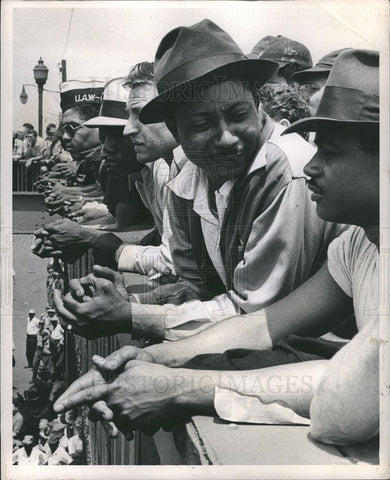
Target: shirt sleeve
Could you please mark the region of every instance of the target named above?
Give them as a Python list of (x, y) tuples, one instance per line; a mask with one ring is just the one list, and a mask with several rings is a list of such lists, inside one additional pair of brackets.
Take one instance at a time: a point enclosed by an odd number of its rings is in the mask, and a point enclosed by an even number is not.
[(354, 227), (349, 230), (338, 237), (329, 245), (328, 252), (328, 270), (334, 280), (349, 297), (352, 297), (352, 286), (351, 257), (354, 243), (353, 238), (357, 229), (362, 230), (358, 227)]
[(216, 387), (214, 401), (214, 407), (219, 417), (230, 422), (240, 422), (262, 424), (293, 424), (310, 425), (310, 420), (297, 414), (290, 408), (275, 402), (273, 403), (263, 403), (257, 395), (255, 390), (249, 394), (245, 394), (228, 388)]
[(238, 311), (234, 304), (229, 298), (227, 294), (222, 294), (209, 301), (203, 301), (195, 300), (186, 302), (181, 305), (165, 304), (167, 305), (147, 305), (132, 303), (132, 322), (134, 335), (155, 337), (167, 340), (178, 340), (195, 334), (214, 324), (238, 313)]
[(316, 212), (315, 203), (311, 201), (310, 194), (304, 178), (293, 178), (280, 192), (268, 207), (254, 221), (245, 249), (242, 261), (236, 267), (233, 276), (234, 289), (229, 292), (231, 298), (241, 310), (247, 313), (266, 307), (285, 297), (314, 274), (326, 259), (326, 253), (328, 244), (347, 227), (342, 225), (326, 222), (319, 218)]

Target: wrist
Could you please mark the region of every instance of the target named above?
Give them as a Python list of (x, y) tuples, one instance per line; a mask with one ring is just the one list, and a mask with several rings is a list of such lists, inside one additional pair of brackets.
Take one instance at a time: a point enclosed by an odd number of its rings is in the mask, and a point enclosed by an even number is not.
[(214, 410), (214, 403), (215, 389), (218, 383), (218, 372), (210, 371), (202, 371), (186, 369), (173, 369), (174, 394), (172, 398), (173, 404), (188, 411), (193, 415), (198, 414), (211, 414)]
[(122, 308), (122, 312), (119, 319), (118, 324), (119, 329), (120, 333), (131, 333), (132, 331), (132, 311), (131, 304), (130, 302), (124, 301)]

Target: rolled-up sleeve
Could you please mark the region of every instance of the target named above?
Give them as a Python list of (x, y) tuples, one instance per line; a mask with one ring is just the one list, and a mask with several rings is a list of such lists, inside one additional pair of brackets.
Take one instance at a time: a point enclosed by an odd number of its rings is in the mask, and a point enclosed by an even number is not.
[(154, 305), (132, 304), (132, 316), (133, 334), (136, 336), (149, 336), (155, 338), (161, 338), (167, 340), (176, 340), (193, 335), (209, 327), (214, 324), (238, 313), (238, 311), (234, 304), (226, 294), (222, 294), (209, 301), (203, 301), (195, 300), (183, 303), (182, 305), (167, 304), (163, 305)]

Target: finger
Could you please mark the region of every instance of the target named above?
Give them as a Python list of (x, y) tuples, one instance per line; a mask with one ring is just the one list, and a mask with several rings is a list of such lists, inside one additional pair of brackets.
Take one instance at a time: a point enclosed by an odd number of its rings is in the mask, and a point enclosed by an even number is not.
[(113, 422), (102, 421), (101, 423), (109, 438), (117, 438), (119, 433), (117, 428)]
[(101, 401), (96, 402), (91, 406), (89, 411), (88, 416), (90, 420), (95, 422), (98, 421), (112, 421), (114, 416), (112, 411), (107, 405), (105, 401), (101, 400)]
[(93, 268), (93, 274), (97, 277), (104, 278), (111, 281), (113, 283), (115, 283), (118, 273), (111, 269), (110, 268), (98, 265), (94, 265)]
[(49, 234), (48, 233), (45, 228), (41, 228), (39, 229), (34, 232), (34, 236), (39, 237), (45, 236)]
[(73, 297), (81, 299), (86, 293), (84, 289), (82, 284), (81, 279), (71, 279), (69, 283), (69, 290), (71, 293)]
[(105, 384), (98, 384), (75, 393), (67, 397), (57, 401), (53, 407), (54, 411), (57, 413), (65, 412), (66, 411), (82, 405), (88, 405), (97, 401), (103, 399), (107, 398), (109, 391), (109, 385)]
[(61, 291), (60, 293), (59, 291), (60, 295), (53, 295), (53, 299), (57, 313), (64, 319), (69, 322), (77, 322), (77, 318), (69, 311), (65, 308), (63, 300), (61, 297)]
[(139, 351), (138, 347), (130, 346), (125, 346), (117, 350), (112, 353), (105, 358), (95, 355), (92, 358), (93, 364), (102, 369), (108, 371), (112, 371), (124, 366), (128, 362), (135, 359)]

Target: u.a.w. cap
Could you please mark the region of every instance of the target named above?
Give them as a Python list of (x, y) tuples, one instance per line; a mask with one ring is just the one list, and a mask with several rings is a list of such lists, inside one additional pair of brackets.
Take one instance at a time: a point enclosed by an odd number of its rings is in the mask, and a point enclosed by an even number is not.
[(60, 93), (61, 101), (60, 105), (63, 113), (70, 108), (74, 108), (84, 104), (101, 104), (104, 87), (104, 82), (96, 80), (89, 81), (69, 80), (71, 81), (64, 82), (60, 84)]

